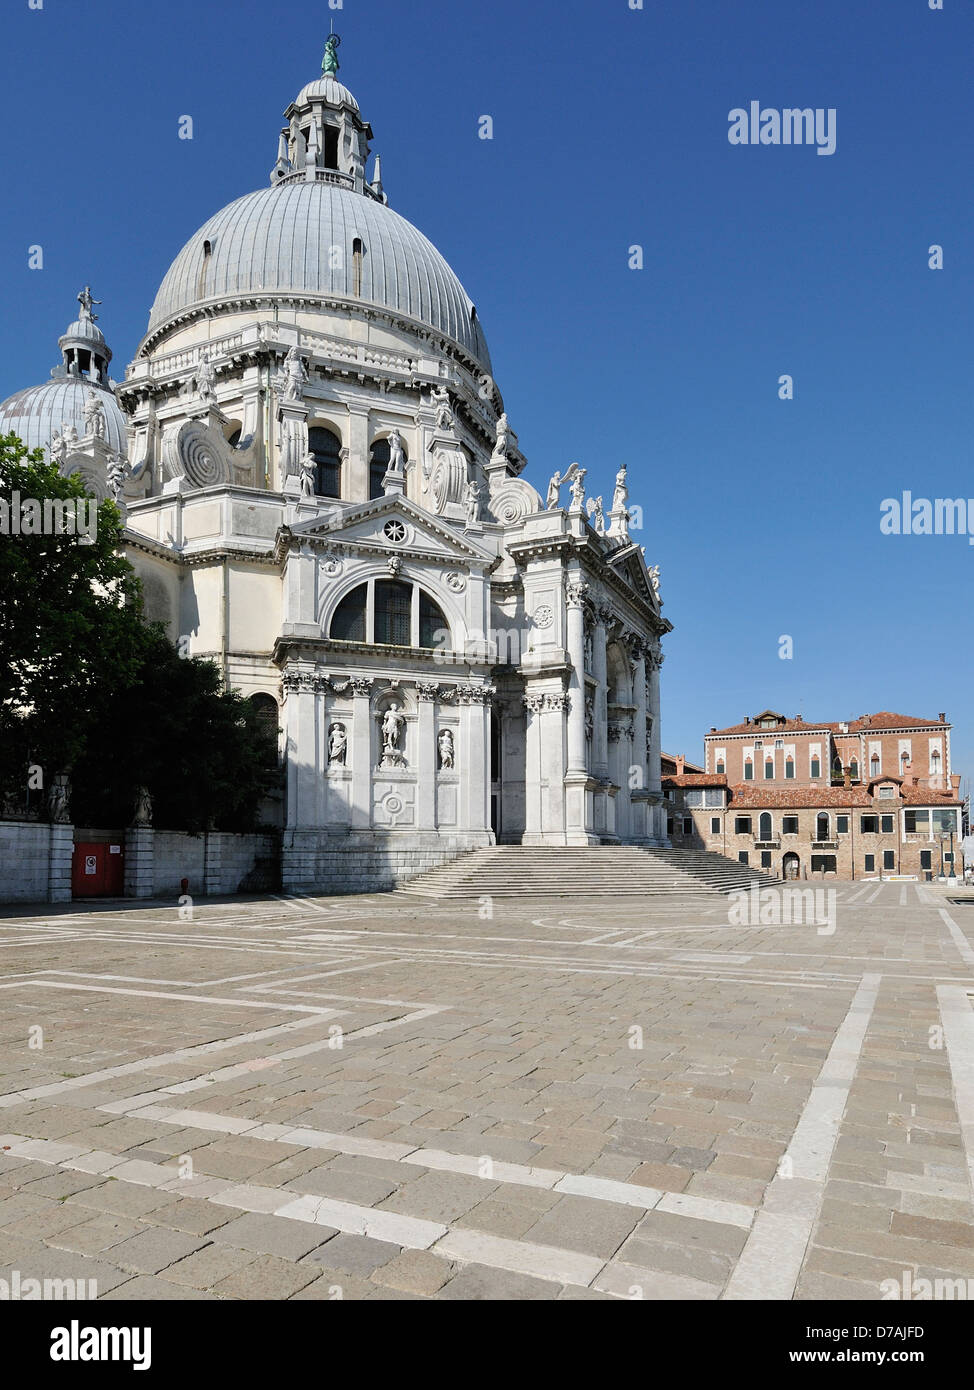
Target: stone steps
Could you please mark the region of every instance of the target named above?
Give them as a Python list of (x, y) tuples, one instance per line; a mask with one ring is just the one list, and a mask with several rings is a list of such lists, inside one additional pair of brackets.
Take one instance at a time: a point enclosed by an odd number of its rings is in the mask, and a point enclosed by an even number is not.
[(764, 873), (709, 852), (613, 845), (579, 847), (502, 845), (472, 851), (441, 867), (416, 876), (400, 884), (399, 890), (413, 895), (448, 900), (460, 900), (486, 896), (503, 898), (685, 896), (689, 894), (720, 895), (781, 881)]

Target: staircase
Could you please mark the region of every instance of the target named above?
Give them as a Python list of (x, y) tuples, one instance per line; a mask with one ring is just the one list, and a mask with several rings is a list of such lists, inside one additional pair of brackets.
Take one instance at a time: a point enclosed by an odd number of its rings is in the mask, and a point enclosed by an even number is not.
[(476, 850), (400, 884), (399, 891), (418, 896), (447, 900), (466, 900), (483, 896), (503, 898), (678, 896), (724, 894), (781, 882), (768, 874), (711, 852), (679, 849), (646, 849), (632, 846), (610, 845), (579, 847), (501, 845)]

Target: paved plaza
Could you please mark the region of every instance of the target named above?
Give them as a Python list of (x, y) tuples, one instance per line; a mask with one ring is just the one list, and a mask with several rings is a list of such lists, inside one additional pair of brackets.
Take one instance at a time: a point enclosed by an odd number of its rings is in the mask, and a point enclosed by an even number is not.
[(855, 883), (836, 886), (834, 927), (741, 925), (724, 897), (439, 903), (399, 895), (219, 901), (198, 905), (116, 903), (13, 911), (0, 921), (0, 1279), (94, 1280), (101, 1299), (878, 1299), (905, 1279), (974, 1280), (971, 1172), (974, 1125), (974, 910), (933, 885)]

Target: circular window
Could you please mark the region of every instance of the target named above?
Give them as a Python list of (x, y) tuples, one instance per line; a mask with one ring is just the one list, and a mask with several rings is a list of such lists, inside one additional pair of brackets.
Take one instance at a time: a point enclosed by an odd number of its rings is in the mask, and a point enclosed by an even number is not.
[(406, 528), (402, 521), (396, 520), (391, 520), (384, 525), (383, 531), (386, 538), (393, 543), (401, 543), (405, 540), (406, 532)]

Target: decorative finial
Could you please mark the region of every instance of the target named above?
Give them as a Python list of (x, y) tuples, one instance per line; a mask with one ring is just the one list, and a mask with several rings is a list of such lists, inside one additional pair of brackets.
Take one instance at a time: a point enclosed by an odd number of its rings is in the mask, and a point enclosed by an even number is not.
[(93, 305), (100, 305), (103, 301), (97, 301), (93, 297), (89, 286), (85, 286), (82, 292), (77, 296), (78, 300), (82, 307), (81, 318), (93, 322), (97, 321), (98, 317), (91, 312)]
[(326, 42), (324, 55), (322, 63), (322, 75), (335, 77), (339, 69), (339, 65), (337, 57), (337, 51), (341, 41), (337, 34), (332, 33)]

